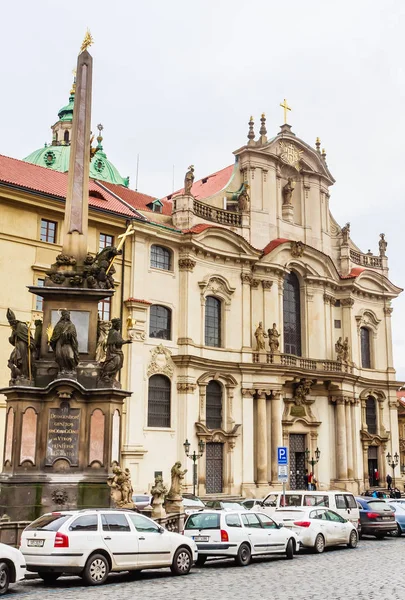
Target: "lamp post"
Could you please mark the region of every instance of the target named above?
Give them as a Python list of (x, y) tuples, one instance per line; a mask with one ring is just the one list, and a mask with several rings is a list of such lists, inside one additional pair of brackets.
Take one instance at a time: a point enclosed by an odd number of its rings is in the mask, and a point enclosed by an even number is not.
[(399, 462), (399, 456), (397, 452), (393, 455), (392, 456), (389, 452), (386, 456), (388, 464), (392, 469), (393, 471), (393, 486), (395, 490), (396, 485), (395, 484), (395, 468), (398, 466)]
[(184, 447), (185, 453), (187, 457), (192, 459), (193, 463), (193, 492), (194, 496), (196, 495), (197, 477), (197, 461), (203, 456), (205, 449), (205, 443), (203, 439), (200, 439), (198, 443), (199, 453), (194, 452), (190, 455), (190, 444), (187, 438), (183, 445)]
[(311, 472), (314, 476), (314, 469), (315, 465), (319, 462), (321, 453), (318, 447), (317, 447), (315, 451), (315, 458), (312, 456), (310, 459), (310, 451), (307, 447), (305, 451), (305, 457), (306, 461), (310, 466), (311, 464)]

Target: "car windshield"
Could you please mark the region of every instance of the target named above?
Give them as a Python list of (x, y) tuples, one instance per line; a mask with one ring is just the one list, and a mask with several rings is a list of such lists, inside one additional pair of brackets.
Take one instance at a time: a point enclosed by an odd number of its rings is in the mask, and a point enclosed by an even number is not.
[(367, 502), (368, 506), (374, 510), (379, 511), (390, 510), (389, 506), (386, 502), (377, 500), (373, 501), (371, 500)]
[(190, 516), (186, 522), (185, 529), (195, 529), (199, 530), (206, 529), (220, 529), (220, 514), (210, 513), (198, 513)]
[(25, 529), (27, 530), (58, 531), (61, 526), (73, 515), (69, 514), (66, 514), (54, 513), (56, 514), (44, 515), (36, 520)]

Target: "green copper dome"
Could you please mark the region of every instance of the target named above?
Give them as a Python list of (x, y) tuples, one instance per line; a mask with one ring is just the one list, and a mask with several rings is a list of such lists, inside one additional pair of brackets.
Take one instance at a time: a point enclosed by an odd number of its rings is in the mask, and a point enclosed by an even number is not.
[[(61, 172), (67, 172), (69, 168), (70, 154), (70, 147), (71, 125), (73, 117), (73, 113), (75, 89), (74, 83), (69, 98), (69, 103), (58, 111), (59, 120), (52, 126), (53, 136), (52, 144), (45, 144), (44, 147), (33, 152), (23, 160), (26, 162), (55, 170)], [(108, 160), (103, 148), (102, 143), (103, 139), (101, 135), (102, 125), (98, 125), (99, 133), (97, 140), (98, 143), (94, 154), (90, 163), (90, 178), (97, 179), (103, 181), (128, 187), (129, 185), (129, 178), (123, 178), (113, 164)]]

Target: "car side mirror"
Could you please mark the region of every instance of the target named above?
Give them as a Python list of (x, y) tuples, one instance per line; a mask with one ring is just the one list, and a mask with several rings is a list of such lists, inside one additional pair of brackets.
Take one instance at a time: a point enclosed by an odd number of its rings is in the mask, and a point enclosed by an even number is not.
[(158, 532), (161, 534), (163, 534), (165, 530), (163, 527), (159, 527)]
[(284, 527), (284, 523), (278, 523), (278, 528), (283, 528)]

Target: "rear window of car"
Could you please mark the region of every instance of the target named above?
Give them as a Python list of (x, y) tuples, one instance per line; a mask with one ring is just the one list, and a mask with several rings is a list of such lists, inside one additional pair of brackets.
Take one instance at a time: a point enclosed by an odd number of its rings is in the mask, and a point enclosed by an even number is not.
[(371, 500), (367, 502), (368, 506), (374, 510), (381, 511), (385, 510), (389, 510), (389, 507), (387, 503), (383, 501), (375, 500), (376, 501)]
[(315, 495), (308, 494), (304, 495), (304, 500), (303, 505), (306, 506), (316, 506), (329, 507), (329, 499), (327, 495)]
[(253, 500), (248, 500), (243, 502), (243, 506), (248, 509), (252, 508), (255, 503), (255, 501)]
[(61, 526), (73, 515), (69, 514), (53, 514), (51, 515), (44, 515), (36, 520), (27, 527), (26, 530), (33, 530), (54, 531), (58, 531)]
[(199, 513), (190, 516), (186, 522), (185, 529), (220, 529), (220, 514), (215, 514)]

